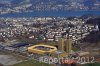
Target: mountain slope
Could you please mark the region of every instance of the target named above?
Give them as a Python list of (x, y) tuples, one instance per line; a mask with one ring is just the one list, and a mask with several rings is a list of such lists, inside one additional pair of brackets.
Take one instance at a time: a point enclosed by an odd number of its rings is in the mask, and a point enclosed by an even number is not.
[[(6, 3), (5, 2), (0, 4), (1, 9), (0, 9), (2, 13), (2, 11), (6, 12), (2, 14), (8, 13), (19, 12), (25, 12), (40, 11), (45, 11), (43, 12), (48, 11), (56, 11), (54, 12), (59, 11), (77, 11), (84, 10), (82, 11), (95, 10), (100, 10), (100, 0), (6, 0)], [(8, 1), (9, 3), (8, 5), (7, 3)], [(6, 4), (6, 8), (5, 7)]]

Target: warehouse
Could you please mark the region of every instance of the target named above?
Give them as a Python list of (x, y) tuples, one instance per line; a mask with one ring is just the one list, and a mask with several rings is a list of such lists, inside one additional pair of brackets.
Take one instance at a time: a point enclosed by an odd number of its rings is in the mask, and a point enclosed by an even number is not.
[(30, 44), (26, 43), (22, 42), (24, 43), (18, 43), (11, 46), (9, 47), (17, 48), (27, 46)]

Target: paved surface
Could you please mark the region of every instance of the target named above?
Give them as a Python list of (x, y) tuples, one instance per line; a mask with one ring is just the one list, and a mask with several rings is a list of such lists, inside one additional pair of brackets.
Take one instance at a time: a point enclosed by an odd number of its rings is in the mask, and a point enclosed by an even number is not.
[(0, 55), (0, 63), (4, 65), (5, 66), (9, 66), (20, 62), (22, 61), (10, 55)]

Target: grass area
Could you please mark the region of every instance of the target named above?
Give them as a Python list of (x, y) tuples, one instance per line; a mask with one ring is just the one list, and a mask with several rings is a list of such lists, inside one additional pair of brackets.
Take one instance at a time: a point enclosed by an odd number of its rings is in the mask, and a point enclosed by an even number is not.
[(36, 44), (36, 41), (35, 41), (31, 39), (24, 38), (22, 39), (17, 39), (17, 41), (22, 42), (24, 42), (32, 44)]
[(100, 66), (100, 63), (91, 63), (90, 64), (86, 64), (83, 66)]
[(80, 51), (80, 48), (78, 48), (72, 47), (72, 50), (76, 52), (76, 51)]
[(29, 61), (22, 62), (11, 66), (53, 66), (55, 65), (51, 65), (44, 63), (33, 60), (29, 60)]

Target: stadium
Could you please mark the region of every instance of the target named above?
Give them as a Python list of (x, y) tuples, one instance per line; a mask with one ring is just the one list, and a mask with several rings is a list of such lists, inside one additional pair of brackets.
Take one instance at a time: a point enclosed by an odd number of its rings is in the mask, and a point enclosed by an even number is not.
[(57, 49), (56, 47), (47, 45), (39, 44), (40, 45), (36, 45), (29, 47), (28, 48), (28, 52), (38, 54), (39, 54), (52, 53), (58, 50)]

